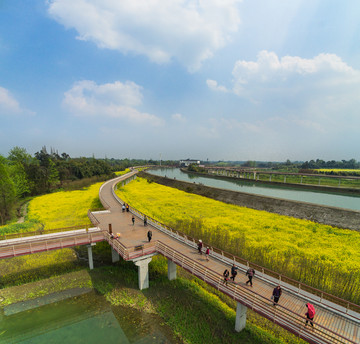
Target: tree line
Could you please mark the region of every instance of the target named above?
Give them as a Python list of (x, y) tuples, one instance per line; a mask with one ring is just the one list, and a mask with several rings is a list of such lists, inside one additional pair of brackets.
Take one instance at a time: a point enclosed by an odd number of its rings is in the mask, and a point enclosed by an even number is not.
[[(96, 177), (103, 180), (113, 177), (115, 171), (121, 171), (131, 166), (137, 166), (150, 164), (153, 165), (159, 164), (159, 161), (139, 159), (99, 159), (84, 157), (72, 158), (66, 153), (59, 154), (56, 150), (51, 149), (49, 153), (44, 145), (40, 151), (36, 152), (33, 156), (27, 152), (25, 148), (17, 147), (12, 148), (7, 157), (0, 156), (0, 224), (4, 224), (14, 215), (14, 211), (18, 203), (25, 198), (51, 192), (57, 189), (63, 188), (73, 182), (89, 179)], [(175, 162), (167, 161), (162, 164), (172, 164)]]

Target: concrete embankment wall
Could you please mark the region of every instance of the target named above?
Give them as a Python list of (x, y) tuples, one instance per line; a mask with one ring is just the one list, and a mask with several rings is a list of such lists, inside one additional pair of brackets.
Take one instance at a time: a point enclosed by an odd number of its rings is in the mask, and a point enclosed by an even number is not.
[(163, 185), (179, 189), (187, 192), (196, 194), (207, 197), (227, 203), (233, 204), (250, 208), (308, 220), (341, 228), (345, 228), (360, 231), (360, 212), (333, 207), (324, 206), (295, 201), (256, 195), (217, 188), (210, 187), (198, 184), (181, 181), (154, 175), (144, 172), (139, 172), (139, 176)]

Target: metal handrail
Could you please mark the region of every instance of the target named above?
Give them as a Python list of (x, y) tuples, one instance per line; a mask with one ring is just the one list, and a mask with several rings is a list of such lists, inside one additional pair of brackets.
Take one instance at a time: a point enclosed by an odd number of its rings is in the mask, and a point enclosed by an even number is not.
[[(273, 321), (276, 322), (276, 317), (287, 321), (290, 316), (292, 323), (297, 323), (297, 332), (288, 328), (293, 333), (304, 338), (308, 338), (302, 334), (304, 325), (304, 316), (293, 311), (281, 305), (277, 305), (277, 309), (281, 309), (281, 311), (277, 311), (271, 304), (268, 299), (255, 291), (237, 283), (229, 281), (227, 285), (223, 283), (223, 278), (215, 271), (200, 264), (196, 263), (190, 258), (160, 241), (156, 241), (156, 250), (163, 255), (181, 266), (193, 274), (207, 283), (213, 286), (238, 302), (242, 303), (249, 308), (255, 309), (257, 304), (263, 308), (268, 308), (264, 315), (268, 317), (274, 312), (274, 317)], [(323, 333), (323, 335), (329, 336), (329, 331), (331, 335), (330, 341), (321, 343), (334, 343), (334, 340), (340, 340), (341, 344), (345, 340), (349, 343), (357, 344), (354, 342), (318, 323), (313, 322), (316, 326), (316, 333), (311, 332), (311, 335), (323, 341), (324, 337), (315, 335), (319, 332)]]

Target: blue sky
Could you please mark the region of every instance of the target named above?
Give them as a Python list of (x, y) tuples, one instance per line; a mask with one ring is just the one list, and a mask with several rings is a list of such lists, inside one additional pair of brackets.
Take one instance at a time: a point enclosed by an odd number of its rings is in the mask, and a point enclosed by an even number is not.
[(327, 160), (360, 159), (360, 2), (356, 0), (291, 0), (208, 0), (204, 1), (186, 0), (52, 0), (48, 1), (0, 0), (0, 154), (6, 156), (13, 146), (25, 147), (31, 155), (46, 145), (73, 157), (82, 156), (125, 158), (168, 159), (194, 158), (204, 160), (266, 160), (271, 161), (323, 159)]

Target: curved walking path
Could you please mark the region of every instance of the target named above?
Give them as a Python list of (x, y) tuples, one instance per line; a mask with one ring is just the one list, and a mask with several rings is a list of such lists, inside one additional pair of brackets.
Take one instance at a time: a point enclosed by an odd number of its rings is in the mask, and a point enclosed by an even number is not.
[[(270, 298), (274, 287), (279, 284), (279, 280), (258, 270), (254, 278), (252, 288), (244, 283), (247, 279), (244, 273), (247, 266), (235, 259), (239, 271), (234, 283), (223, 284), (222, 274), (225, 268), (230, 269), (234, 260), (231, 256), (224, 253), (213, 251), (211, 252), (209, 261), (197, 252), (195, 242), (171, 230), (151, 219), (148, 220), (148, 227), (143, 225), (143, 214), (130, 207), (130, 212), (122, 212), (120, 199), (115, 195), (114, 190), (117, 183), (123, 182), (128, 178), (133, 178), (138, 171), (134, 171), (125, 175), (104, 183), (99, 192), (100, 199), (107, 211), (91, 212), (90, 218), (104, 233), (105, 238), (110, 244), (124, 259), (136, 261), (145, 260), (155, 254), (161, 254), (177, 265), (181, 266), (214, 287), (233, 298), (241, 305), (250, 308), (310, 343), (318, 344), (343, 343), (360, 343), (360, 314), (354, 311), (325, 300), (323, 295), (319, 296), (303, 291), (299, 283), (298, 287), (288, 283), (280, 282), (283, 292), (278, 306), (274, 307)], [(315, 328), (305, 327), (305, 323), (306, 301), (314, 304), (316, 309)], [(150, 228), (153, 234), (152, 242), (148, 243), (147, 232)], [(113, 234), (120, 233), (120, 237), (116, 239), (111, 238), (109, 232), (110, 226)], [(135, 214), (135, 223), (133, 226), (131, 218)]]

